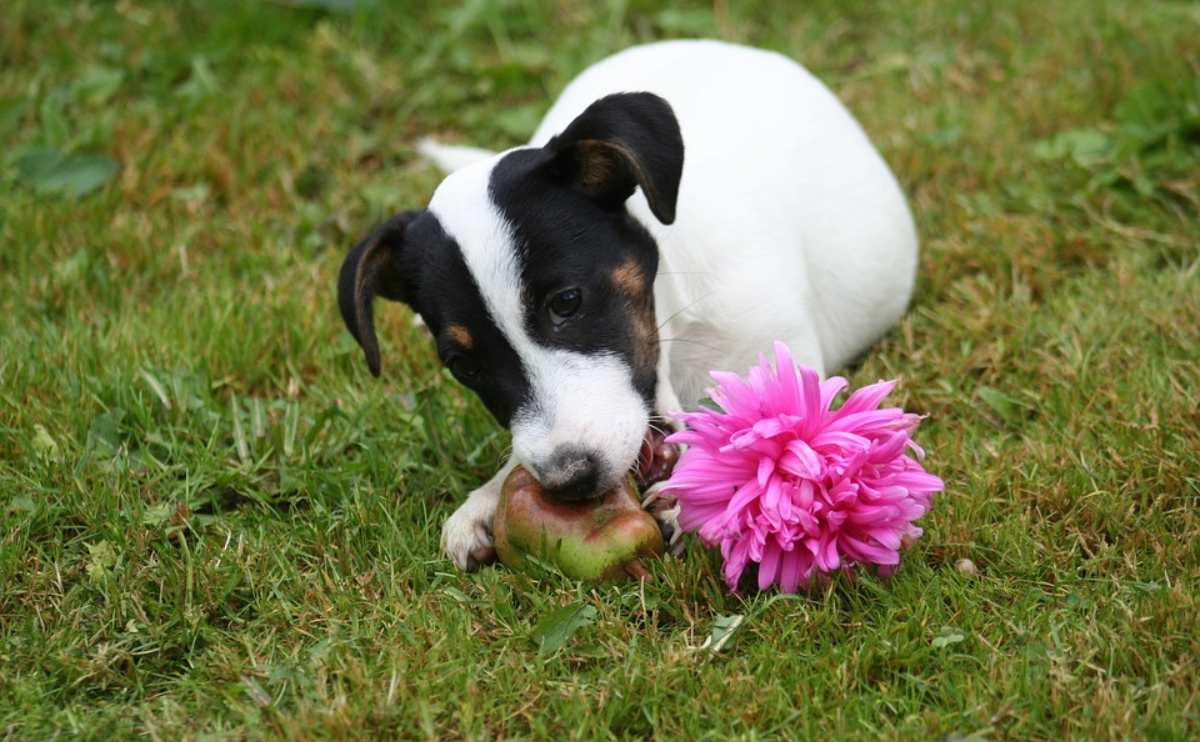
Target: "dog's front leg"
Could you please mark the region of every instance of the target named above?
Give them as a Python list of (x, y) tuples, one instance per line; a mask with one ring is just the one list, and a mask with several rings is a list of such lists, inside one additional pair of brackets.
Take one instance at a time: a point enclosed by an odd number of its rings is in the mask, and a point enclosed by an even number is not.
[(460, 570), (473, 571), (483, 565), (494, 561), (496, 556), (492, 532), (492, 524), (504, 481), (515, 466), (516, 460), (510, 457), (509, 461), (486, 483), (469, 494), (467, 498), (443, 525), (441, 544), (443, 550)]

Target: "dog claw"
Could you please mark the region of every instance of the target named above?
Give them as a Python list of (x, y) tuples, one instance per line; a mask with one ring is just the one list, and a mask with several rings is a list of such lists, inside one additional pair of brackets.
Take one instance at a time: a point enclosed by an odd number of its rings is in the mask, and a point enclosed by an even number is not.
[(680, 510), (676, 497), (665, 490), (665, 482), (660, 482), (648, 488), (642, 502), (643, 508), (653, 516), (659, 525), (668, 551), (676, 556), (680, 556), (683, 550), (682, 531), (678, 524), (678, 517)]

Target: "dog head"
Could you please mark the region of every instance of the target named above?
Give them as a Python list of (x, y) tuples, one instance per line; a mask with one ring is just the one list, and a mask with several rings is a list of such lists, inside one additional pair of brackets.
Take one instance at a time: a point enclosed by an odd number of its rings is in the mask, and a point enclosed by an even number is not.
[(657, 380), (658, 342), (653, 289), (659, 254), (654, 238), (626, 210), (625, 201), (640, 187), (654, 216), (665, 225), (673, 222), (683, 161), (683, 146), (678, 124), (667, 102), (649, 93), (625, 93), (598, 99), (544, 147), (518, 147), (453, 173), (437, 188), (427, 209), (400, 213), (354, 246), (341, 268), (338, 290), (343, 319), (364, 350), (372, 374), (379, 375), (380, 362), (371, 306), (375, 295), (406, 303), (421, 315), (435, 340), (440, 358), (459, 382), (473, 390), (501, 424), (511, 428), (515, 458), (536, 474), (546, 490), (562, 499), (590, 499), (617, 483), (634, 464), (653, 409)]

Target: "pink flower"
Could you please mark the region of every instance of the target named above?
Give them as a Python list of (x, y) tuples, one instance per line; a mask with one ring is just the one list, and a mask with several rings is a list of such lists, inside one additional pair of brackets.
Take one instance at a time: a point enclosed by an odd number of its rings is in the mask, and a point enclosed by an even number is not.
[(822, 382), (814, 370), (794, 364), (787, 346), (775, 343), (775, 369), (764, 355), (745, 379), (729, 372), (712, 372), (718, 386), (710, 394), (721, 410), (703, 409), (678, 415), (687, 428), (667, 439), (687, 446), (665, 488), (677, 496), (681, 506), (679, 524), (685, 531), (696, 531), (705, 544), (721, 547), (726, 585), (735, 590), (747, 564), (757, 562), (759, 590), (776, 583), (786, 593), (809, 584), (814, 575), (865, 564), (877, 565), (881, 572), (890, 572), (900, 562), (900, 547), (923, 533), (914, 523), (929, 510), (933, 493), (943, 490), (943, 480), (926, 472), (919, 462), (925, 455), (911, 437), (921, 418), (895, 407), (878, 407), (895, 386), (895, 381), (879, 382), (854, 391), (837, 410), (831, 404), (847, 386), (846, 379), (834, 376)]

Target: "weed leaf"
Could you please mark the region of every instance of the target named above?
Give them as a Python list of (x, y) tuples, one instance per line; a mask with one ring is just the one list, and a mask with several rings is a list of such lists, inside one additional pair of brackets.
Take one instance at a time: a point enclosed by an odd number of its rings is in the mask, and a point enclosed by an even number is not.
[(935, 649), (942, 649), (955, 644), (965, 641), (965, 635), (958, 630), (951, 627), (942, 627), (941, 632), (932, 641), (932, 647)]
[(533, 631), (533, 638), (539, 644), (539, 655), (551, 654), (562, 648), (578, 630), (594, 623), (598, 612), (593, 606), (580, 602), (575, 602), (554, 610), (541, 619)]
[(109, 157), (100, 155), (69, 154), (53, 149), (38, 148), (29, 150), (17, 157), (15, 163), (19, 179), (39, 193), (45, 195), (64, 195), (79, 198), (97, 190), (114, 177), (119, 169), (117, 162)]
[(1019, 422), (1024, 404), (994, 388), (984, 386), (978, 389), (978, 394), (981, 400), (1006, 423), (1013, 424)]

